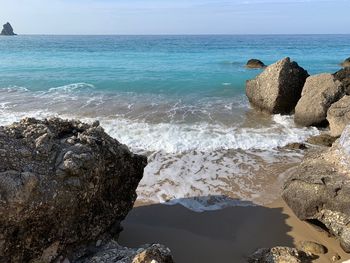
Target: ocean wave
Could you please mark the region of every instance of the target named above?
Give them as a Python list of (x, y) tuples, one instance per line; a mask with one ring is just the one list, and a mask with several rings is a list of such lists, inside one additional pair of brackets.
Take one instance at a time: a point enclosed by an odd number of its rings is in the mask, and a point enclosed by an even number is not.
[(54, 92), (63, 92), (68, 93), (66, 92), (71, 92), (83, 89), (88, 89), (95, 88), (95, 86), (91, 84), (85, 83), (74, 83), (66, 85), (63, 86), (55, 87), (48, 89), (48, 91), (49, 93)]
[(14, 93), (19, 92), (27, 92), (30, 90), (24, 87), (18, 86), (10, 86), (8, 87), (0, 88), (0, 92)]

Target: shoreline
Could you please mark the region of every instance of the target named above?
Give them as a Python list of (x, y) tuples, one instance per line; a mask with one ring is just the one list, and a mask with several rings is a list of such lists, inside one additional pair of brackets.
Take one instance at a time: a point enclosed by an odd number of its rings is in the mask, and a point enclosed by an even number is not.
[(194, 212), (180, 205), (170, 205), (158, 204), (148, 205), (137, 203), (122, 224), (124, 228), (118, 239), (121, 245), (129, 247), (138, 247), (143, 244), (159, 242), (171, 248), (175, 262), (189, 263), (194, 262), (246, 262), (247, 257), (257, 249), (263, 247), (286, 246), (295, 247), (299, 241), (314, 241), (324, 245), (328, 248), (328, 253), (319, 257), (315, 262), (323, 263), (332, 262), (331, 257), (337, 254), (341, 256), (341, 262), (350, 259), (350, 255), (346, 254), (341, 248), (338, 241), (334, 238), (328, 236), (327, 232), (321, 232), (311, 225), (299, 220), (282, 199), (278, 199), (269, 205), (263, 206), (231, 207), (216, 211)]

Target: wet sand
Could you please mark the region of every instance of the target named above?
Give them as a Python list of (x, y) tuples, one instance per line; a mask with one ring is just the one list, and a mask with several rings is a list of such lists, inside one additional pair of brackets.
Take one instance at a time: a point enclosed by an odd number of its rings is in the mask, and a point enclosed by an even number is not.
[(350, 256), (344, 253), (335, 239), (329, 238), (327, 234), (296, 218), (292, 212), (280, 198), (271, 205), (264, 206), (231, 207), (216, 211), (194, 212), (180, 205), (173, 206), (158, 204), (137, 204), (123, 223), (124, 231), (120, 234), (119, 243), (126, 246), (135, 247), (148, 243), (161, 243), (171, 248), (176, 263), (190, 263), (199, 262), (203, 263), (224, 262), (246, 262), (246, 257), (259, 248), (277, 246), (295, 246), (297, 242), (302, 240), (315, 241), (326, 245), (329, 251), (326, 255), (320, 257), (316, 262), (332, 262), (331, 257), (337, 253), (342, 257), (341, 262), (350, 258)]

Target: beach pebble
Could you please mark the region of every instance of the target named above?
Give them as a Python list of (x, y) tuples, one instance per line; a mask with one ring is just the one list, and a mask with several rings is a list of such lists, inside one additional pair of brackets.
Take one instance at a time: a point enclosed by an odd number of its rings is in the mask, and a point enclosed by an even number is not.
[(318, 255), (322, 254), (326, 254), (328, 251), (328, 249), (324, 246), (321, 244), (311, 241), (302, 241), (298, 243), (298, 249), (302, 250), (302, 251), (311, 253), (312, 254)]
[(332, 262), (336, 262), (340, 260), (342, 258), (337, 254), (333, 255), (331, 258)]

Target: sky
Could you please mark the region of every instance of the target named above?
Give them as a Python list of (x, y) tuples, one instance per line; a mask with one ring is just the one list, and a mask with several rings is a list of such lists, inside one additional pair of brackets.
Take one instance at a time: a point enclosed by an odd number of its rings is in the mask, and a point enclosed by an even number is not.
[(0, 23), (11, 22), (17, 34), (324, 34), (350, 34), (350, 0), (0, 0)]

